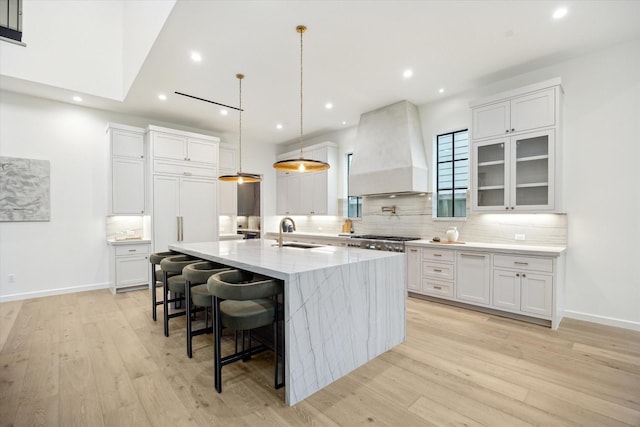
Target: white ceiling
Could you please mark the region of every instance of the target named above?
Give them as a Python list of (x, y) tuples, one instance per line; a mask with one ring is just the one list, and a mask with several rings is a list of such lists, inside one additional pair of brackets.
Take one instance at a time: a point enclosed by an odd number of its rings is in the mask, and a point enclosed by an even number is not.
[[(295, 140), (300, 132), (299, 36), (294, 29), (302, 23), (309, 28), (304, 37), (304, 130), (306, 135), (318, 134), (357, 124), (360, 114), (403, 99), (419, 105), (596, 49), (640, 37), (640, 1), (285, 1), (247, 1), (179, 0), (175, 5), (123, 103), (90, 96), (85, 105), (128, 113), (220, 134), (235, 134), (238, 126), (238, 113), (221, 116), (219, 107), (173, 94), (178, 91), (230, 105), (238, 105), (238, 84), (234, 74), (243, 72), (243, 143), (280, 143)], [(43, 88), (18, 79), (3, 79), (2, 88), (70, 102), (70, 93), (58, 88)], [(568, 8), (568, 15), (562, 20), (553, 20), (551, 14), (560, 5)], [(190, 60), (191, 51), (199, 51), (204, 59), (199, 64)], [(408, 68), (413, 70), (413, 77), (405, 80), (401, 74)], [(159, 92), (169, 95), (166, 101), (158, 101)], [(327, 102), (333, 102), (333, 110), (324, 109)], [(276, 123), (283, 123), (284, 129), (276, 130)]]

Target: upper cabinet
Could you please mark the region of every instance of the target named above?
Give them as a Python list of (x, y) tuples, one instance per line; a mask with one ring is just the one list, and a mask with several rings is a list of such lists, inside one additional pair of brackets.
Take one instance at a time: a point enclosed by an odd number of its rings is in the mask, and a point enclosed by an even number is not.
[(472, 207), (474, 211), (497, 212), (526, 211), (531, 212), (560, 211), (560, 165), (560, 140), (561, 136), (560, 121), (562, 91), (559, 78), (493, 97), (489, 100), (472, 104)]
[(138, 215), (146, 213), (146, 181), (144, 129), (110, 123), (107, 128), (109, 143), (109, 153), (110, 163), (109, 174), (108, 207), (110, 215)]
[[(277, 171), (276, 213), (280, 215), (337, 215), (337, 185), (338, 167), (337, 144), (326, 142), (304, 148), (303, 154), (305, 158), (327, 162), (331, 165), (330, 169), (324, 171), (309, 173), (287, 172)], [(277, 160), (299, 158), (301, 153), (297, 150), (277, 156)]]
[(218, 146), (219, 138), (196, 134), (153, 126), (148, 126), (148, 134), (153, 162), (152, 167), (154, 173), (163, 173), (175, 175), (194, 176), (213, 178), (217, 177), (218, 153)]
[(472, 138), (476, 140), (506, 135), (556, 125), (556, 88), (550, 88), (515, 97), (510, 100), (502, 101), (473, 108), (473, 115)]

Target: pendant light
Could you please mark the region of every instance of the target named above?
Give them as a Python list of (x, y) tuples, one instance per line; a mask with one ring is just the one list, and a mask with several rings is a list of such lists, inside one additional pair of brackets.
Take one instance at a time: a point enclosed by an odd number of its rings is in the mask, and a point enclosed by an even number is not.
[(326, 170), (330, 168), (329, 164), (324, 162), (310, 159), (305, 159), (303, 155), (303, 33), (308, 29), (303, 25), (296, 26), (296, 30), (300, 35), (300, 139), (300, 154), (298, 159), (291, 159), (279, 161), (273, 164), (273, 167), (278, 170), (286, 171), (307, 172), (314, 172)]
[(218, 180), (226, 182), (235, 182), (239, 184), (257, 182), (261, 182), (261, 177), (255, 174), (243, 173), (242, 170), (242, 81), (244, 78), (244, 74), (235, 74), (239, 82), (239, 168), (237, 173), (233, 175), (225, 175), (219, 176)]

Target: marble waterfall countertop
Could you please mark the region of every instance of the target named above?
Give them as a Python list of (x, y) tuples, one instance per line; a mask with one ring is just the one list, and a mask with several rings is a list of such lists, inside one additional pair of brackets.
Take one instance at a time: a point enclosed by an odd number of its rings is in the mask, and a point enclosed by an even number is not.
[(283, 280), (285, 297), (285, 394), (287, 404), (292, 405), (302, 400), (372, 359), (404, 341), (406, 326), (406, 254), (335, 246), (324, 246), (307, 249), (274, 246), (273, 240), (249, 239), (251, 240), (172, 244), (168, 247), (172, 250)]

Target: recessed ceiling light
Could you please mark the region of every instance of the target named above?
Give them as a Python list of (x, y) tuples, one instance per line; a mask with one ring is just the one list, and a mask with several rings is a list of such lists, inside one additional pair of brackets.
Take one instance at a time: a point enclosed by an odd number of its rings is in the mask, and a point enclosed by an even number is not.
[(200, 62), (202, 59), (202, 57), (200, 53), (196, 52), (192, 52), (191, 55), (191, 59), (196, 62)]
[(439, 91), (439, 93), (444, 93), (445, 89), (444, 88), (440, 88)]
[(331, 109), (333, 108), (333, 104), (329, 102), (330, 103), (326, 103), (325, 106), (326, 109)]
[(565, 8), (559, 8), (554, 11), (553, 15), (552, 15), (554, 19), (560, 19), (567, 15), (568, 10)]
[(403, 72), (403, 76), (404, 78), (408, 78), (412, 77), (413, 73), (414, 72), (410, 69), (408, 69)]
[(158, 97), (158, 99), (163, 101), (167, 100), (167, 96), (164, 94), (159, 94)]
[(348, 123), (346, 121), (342, 121), (342, 125), (346, 125)]
[(73, 100), (77, 102), (82, 102), (82, 98), (79, 96), (75, 96), (74, 95)]
[(220, 114), (224, 116), (228, 115), (228, 111), (223, 109), (221, 111), (220, 109)]
[(283, 127), (283, 125), (279, 123), (276, 125), (277, 130), (278, 129), (282, 129)]

